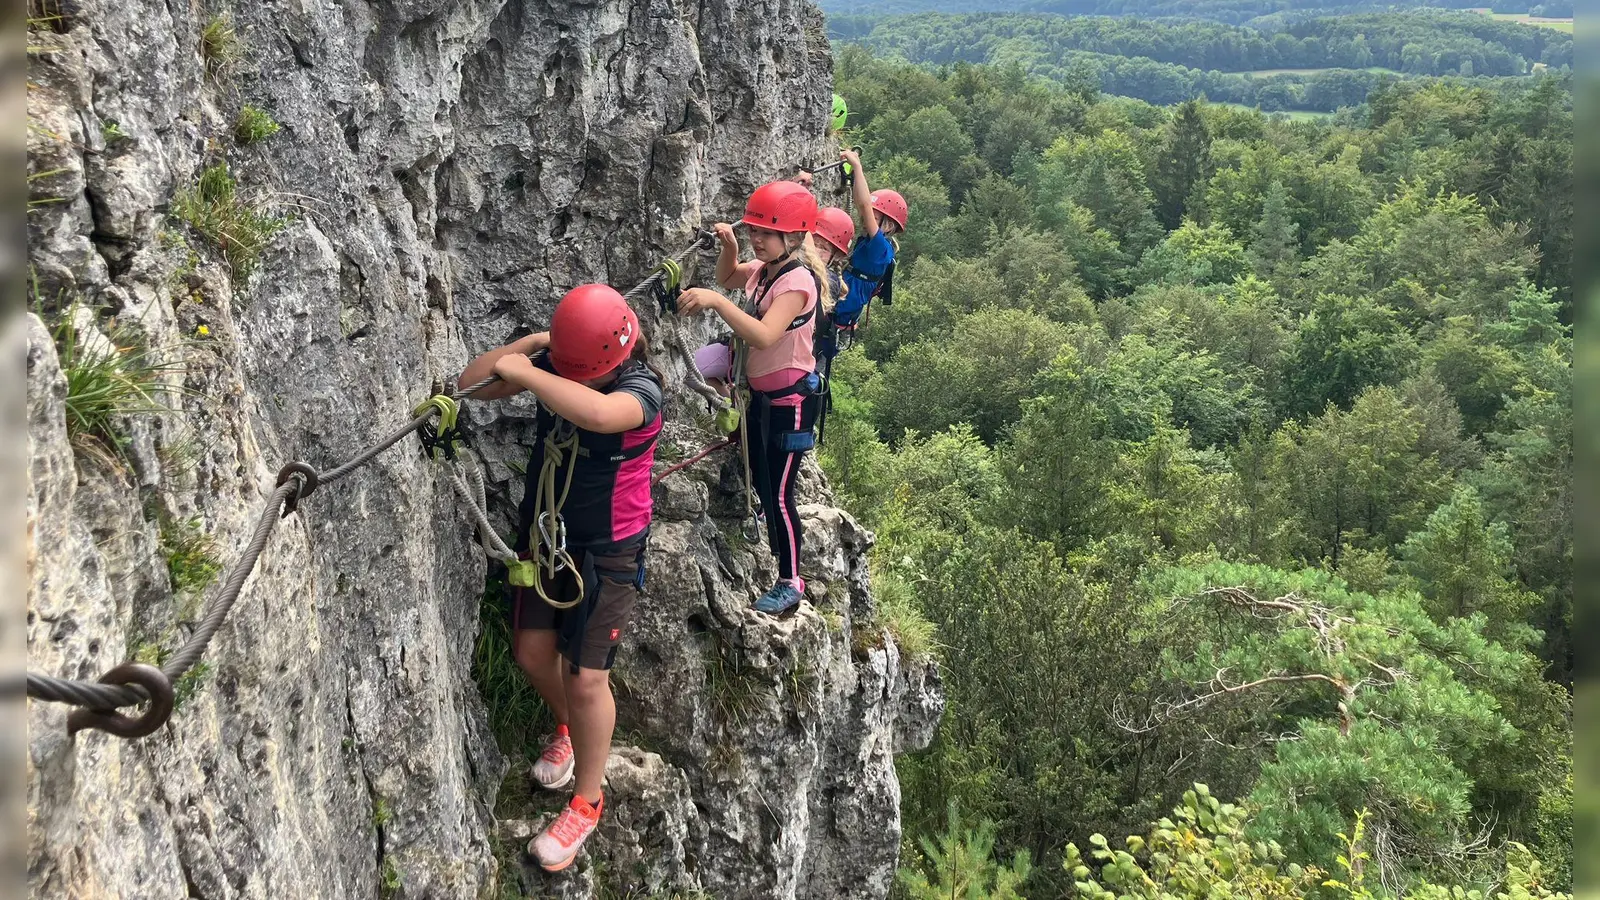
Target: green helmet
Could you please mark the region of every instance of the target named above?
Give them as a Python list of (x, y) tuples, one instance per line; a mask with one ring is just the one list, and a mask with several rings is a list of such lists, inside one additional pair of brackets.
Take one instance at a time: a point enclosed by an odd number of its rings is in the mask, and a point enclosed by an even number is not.
[(835, 92), (832, 99), (832, 130), (839, 131), (845, 127), (848, 113), (847, 105), (844, 99)]

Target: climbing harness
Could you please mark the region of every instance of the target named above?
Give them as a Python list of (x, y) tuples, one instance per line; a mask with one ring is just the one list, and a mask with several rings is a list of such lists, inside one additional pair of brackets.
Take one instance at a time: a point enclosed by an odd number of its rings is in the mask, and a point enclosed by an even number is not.
[[(125, 738), (139, 738), (153, 733), (169, 720), (174, 707), (174, 684), (197, 663), (234, 604), (279, 521), (297, 511), (298, 503), (321, 486), (341, 480), (411, 434), (428, 429), (423, 448), (430, 458), (457, 463), (467, 455), (454, 456), (463, 438), (459, 421), (459, 402), (501, 379), (496, 374), (446, 395), (439, 391), (415, 409), (413, 420), (331, 470), (321, 471), (302, 461), (292, 462), (281, 468), (245, 549), (218, 591), (208, 603), (190, 638), (159, 667), (135, 662), (120, 664), (93, 682), (26, 672), (27, 697), (81, 707), (68, 716), (68, 734), (92, 728)], [(481, 475), (468, 468), (468, 478), (477, 477), (478, 488), (470, 492), (468, 482), (453, 474), (452, 483), (474, 511), (485, 548), (499, 558), (516, 557), (490, 529), (481, 488)], [(720, 408), (726, 401), (698, 373), (681, 327), (664, 328), (688, 361), (688, 386)], [(669, 260), (681, 269), (682, 263), (715, 240), (711, 231), (699, 231), (687, 248)], [(667, 273), (664, 264), (623, 296), (630, 303), (652, 289)], [(529, 567), (508, 566), (514, 580), (538, 581), (529, 575)], [(142, 705), (146, 708), (135, 717), (119, 713), (117, 708)], [(558, 551), (565, 553), (559, 520), (555, 524)]]
[[(732, 359), (730, 367), (730, 382), (733, 386), (734, 409), (736, 413), (746, 506), (745, 537), (751, 544), (760, 542), (761, 527), (757, 514), (750, 457), (750, 411), (752, 402), (758, 399), (757, 393), (749, 389), (746, 372), (749, 350), (748, 344), (735, 334), (729, 340)], [(769, 278), (758, 277), (756, 290), (746, 298), (743, 308), (747, 314), (760, 318), (760, 304), (772, 287), (786, 274), (805, 265), (801, 260), (791, 259)], [(794, 331), (812, 321), (820, 313), (820, 299), (812, 309), (791, 321), (784, 331)], [(795, 387), (759, 397), (764, 402), (798, 392)], [(820, 376), (811, 372), (801, 383)]]
[[(544, 439), (544, 458), (537, 486), (533, 527), (538, 539), (529, 541), (540, 573), (534, 586), (541, 599), (556, 609), (568, 609), (583, 600), (582, 577), (567, 548), (566, 525), (561, 513), (566, 502), (577, 467), (578, 433), (576, 426), (557, 416), (554, 426)], [(568, 471), (558, 496), (555, 485), (558, 470), (564, 463)]]

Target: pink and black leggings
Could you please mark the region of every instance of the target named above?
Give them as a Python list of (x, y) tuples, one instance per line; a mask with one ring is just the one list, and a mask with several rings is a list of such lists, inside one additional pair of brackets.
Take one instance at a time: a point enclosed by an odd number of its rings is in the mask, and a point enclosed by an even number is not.
[(815, 395), (805, 396), (798, 405), (777, 404), (760, 392), (752, 392), (748, 430), (750, 445), (748, 449), (753, 485), (766, 516), (769, 544), (777, 560), (780, 579), (797, 580), (799, 576), (802, 531), (795, 486), (803, 455), (815, 444), (813, 430), (822, 398)]

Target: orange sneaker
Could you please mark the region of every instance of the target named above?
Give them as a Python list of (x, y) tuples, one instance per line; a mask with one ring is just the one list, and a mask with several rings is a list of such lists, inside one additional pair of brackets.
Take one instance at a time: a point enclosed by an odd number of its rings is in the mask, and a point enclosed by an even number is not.
[(574, 768), (574, 759), (573, 750), (567, 726), (558, 725), (555, 733), (532, 768), (532, 776), (536, 782), (546, 789), (559, 789), (565, 786), (572, 780)]
[(569, 804), (551, 824), (530, 843), (528, 851), (547, 872), (557, 872), (565, 869), (572, 863), (583, 844), (597, 826), (603, 805), (603, 796), (600, 802), (592, 806), (580, 796), (575, 795)]

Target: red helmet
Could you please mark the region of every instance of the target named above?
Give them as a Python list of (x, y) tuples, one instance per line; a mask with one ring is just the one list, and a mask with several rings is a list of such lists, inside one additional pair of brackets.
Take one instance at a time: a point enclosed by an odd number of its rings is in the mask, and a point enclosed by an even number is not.
[(779, 181), (761, 185), (749, 196), (742, 223), (786, 233), (811, 231), (816, 221), (818, 206), (816, 199), (806, 187), (792, 181)]
[(871, 205), (874, 210), (884, 214), (896, 222), (902, 231), (906, 228), (909, 211), (908, 205), (902, 195), (892, 190), (885, 189), (872, 193), (871, 198)]
[(567, 379), (586, 380), (599, 377), (613, 370), (630, 356), (640, 331), (638, 319), (621, 294), (605, 284), (585, 284), (574, 288), (563, 297), (552, 316), (550, 330), (550, 360), (557, 373)]
[(849, 247), (855, 233), (854, 219), (845, 210), (834, 207), (821, 209), (818, 213), (814, 233), (833, 247), (840, 253), (845, 254), (849, 253)]

